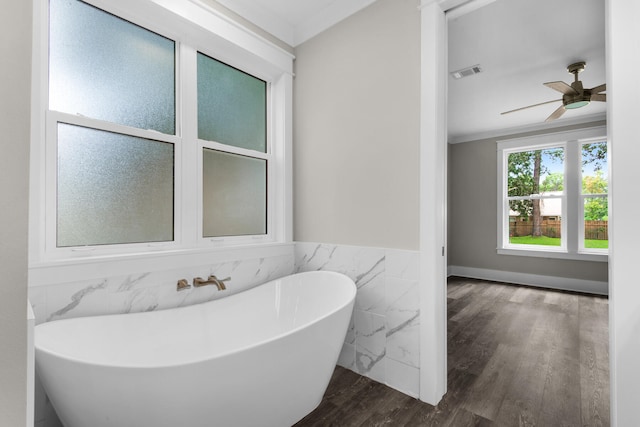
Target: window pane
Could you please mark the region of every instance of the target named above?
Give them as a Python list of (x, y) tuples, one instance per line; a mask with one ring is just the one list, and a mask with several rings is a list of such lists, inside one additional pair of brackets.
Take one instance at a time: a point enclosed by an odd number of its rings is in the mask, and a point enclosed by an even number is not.
[(49, 97), (50, 109), (94, 118), (144, 129), (151, 129), (175, 135), (175, 47), (173, 41), (82, 2), (74, 0), (51, 0), (50, 15), (50, 54)]
[(608, 248), (608, 201), (607, 197), (588, 197), (584, 199), (584, 248), (603, 249)]
[[(549, 199), (517, 201), (517, 205), (513, 200), (510, 204), (509, 229), (509, 242), (512, 244), (552, 246), (561, 246), (561, 232), (562, 228), (561, 213), (561, 199), (557, 198), (551, 198)], [(520, 215), (518, 209), (523, 211), (527, 210), (532, 213), (529, 215)], [(535, 216), (533, 212), (538, 212)]]
[(518, 196), (527, 196), (535, 194), (561, 194), (564, 189), (564, 150), (560, 148), (551, 148), (553, 149), (525, 151), (508, 154), (508, 178), (507, 195), (511, 197)]
[(173, 241), (174, 146), (171, 144), (60, 123), (58, 127), (58, 164), (57, 247), (127, 243)]
[(583, 194), (608, 194), (608, 176), (607, 153), (607, 142), (595, 142), (597, 143), (583, 144), (582, 149), (582, 190)]
[(266, 234), (266, 220), (267, 188), (266, 184), (267, 164), (266, 160), (222, 152), (204, 148), (203, 153), (203, 237), (211, 237), (241, 235), (255, 235)]
[(266, 152), (266, 83), (261, 80), (220, 62), (198, 52), (197, 68), (198, 106), (198, 138), (254, 150), (261, 152)]

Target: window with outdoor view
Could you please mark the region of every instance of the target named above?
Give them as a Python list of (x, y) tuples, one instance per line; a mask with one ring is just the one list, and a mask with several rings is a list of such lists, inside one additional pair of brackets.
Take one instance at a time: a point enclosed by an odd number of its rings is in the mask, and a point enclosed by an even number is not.
[(562, 207), (566, 202), (564, 191), (564, 149), (559, 147), (553, 147), (540, 150), (531, 150), (512, 152), (508, 154), (507, 197), (509, 204), (509, 244), (524, 245), (562, 246)]
[(548, 253), (563, 257), (580, 259), (584, 253), (587, 258), (591, 255), (606, 254), (608, 246), (608, 194), (607, 141), (602, 135), (602, 128), (584, 130), (498, 142), (499, 181), (498, 186), (498, 253), (523, 254), (528, 251)]
[(606, 140), (582, 144), (581, 194), (583, 213), (582, 217), (584, 221), (583, 233), (581, 246), (585, 249), (608, 249), (608, 180), (607, 147)]

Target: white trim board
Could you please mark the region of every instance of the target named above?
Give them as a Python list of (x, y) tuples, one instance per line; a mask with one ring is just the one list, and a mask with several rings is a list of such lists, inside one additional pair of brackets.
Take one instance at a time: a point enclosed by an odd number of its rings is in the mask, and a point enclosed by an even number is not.
[(595, 281), (579, 279), (514, 272), (468, 267), (449, 265), (448, 270), (448, 276), (456, 276), (500, 282), (524, 285), (560, 290), (571, 291), (602, 295), (608, 295), (608, 291), (609, 287), (608, 282)]
[(565, 118), (560, 122), (532, 124), (502, 129), (491, 130), (470, 134), (453, 135), (449, 137), (448, 144), (454, 144), (477, 141), (488, 139), (511, 139), (512, 136), (535, 132), (548, 133), (553, 133), (570, 126), (584, 125), (584, 129), (595, 126), (601, 126), (606, 119), (606, 114), (593, 114), (571, 118)]
[(447, 145), (446, 141), (447, 45), (446, 41), (447, 29), (445, 13), (437, 3), (430, 3), (421, 8), (421, 74), (420, 97), (420, 290), (420, 400), (435, 406), (447, 392), (447, 348), (446, 273), (447, 264), (446, 249), (446, 187)]

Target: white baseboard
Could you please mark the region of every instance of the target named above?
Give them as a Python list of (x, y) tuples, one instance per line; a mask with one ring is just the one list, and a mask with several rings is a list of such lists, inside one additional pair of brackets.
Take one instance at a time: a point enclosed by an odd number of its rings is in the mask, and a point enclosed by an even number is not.
[(501, 282), (518, 284), (546, 288), (579, 292), (602, 295), (608, 295), (608, 282), (595, 281), (579, 279), (512, 272), (451, 265), (453, 266), (448, 266), (448, 275)]

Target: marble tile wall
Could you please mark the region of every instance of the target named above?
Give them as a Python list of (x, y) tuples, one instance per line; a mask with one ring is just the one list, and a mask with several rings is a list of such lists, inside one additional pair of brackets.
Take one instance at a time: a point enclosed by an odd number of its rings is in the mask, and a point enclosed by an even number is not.
[(419, 396), (419, 294), (418, 290), (419, 256), (417, 251), (297, 242), (295, 248), (295, 272), (329, 270), (343, 273), (354, 280), (358, 289), (351, 323), (338, 364), (415, 397)]
[[(37, 324), (44, 322), (66, 318), (107, 314), (117, 314), (158, 310), (190, 305), (228, 296), (274, 279), (291, 274), (294, 268), (292, 255), (267, 256), (258, 258), (244, 259), (201, 266), (161, 271), (153, 271), (126, 275), (110, 276), (97, 279), (32, 287), (29, 291), (29, 298), (34, 310)], [(227, 290), (219, 291), (213, 286), (189, 289), (177, 292), (176, 284), (179, 279), (185, 278), (191, 283), (192, 279), (197, 276), (205, 278), (214, 273), (219, 278), (232, 278), (226, 282)]]

